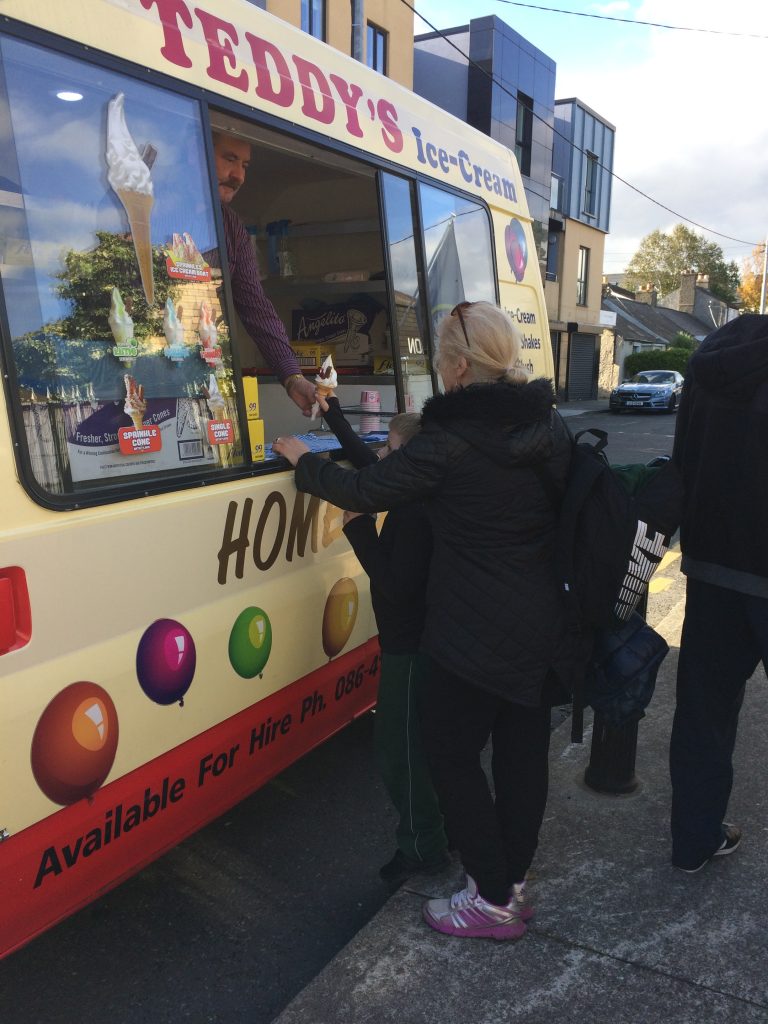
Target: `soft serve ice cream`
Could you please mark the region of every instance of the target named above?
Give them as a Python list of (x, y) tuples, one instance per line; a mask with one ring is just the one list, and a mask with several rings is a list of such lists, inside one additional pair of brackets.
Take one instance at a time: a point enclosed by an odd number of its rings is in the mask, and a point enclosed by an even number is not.
[(118, 196), (127, 214), (139, 267), (142, 285), (148, 306), (154, 303), (154, 283), (150, 223), (151, 210), (154, 202), (153, 185), (149, 169), (142, 158), (126, 125), (124, 109), (125, 95), (121, 92), (110, 100), (108, 106), (106, 159), (108, 168), (107, 175), (109, 183)]
[[(337, 373), (333, 365), (332, 355), (328, 355), (323, 362), (319, 371), (314, 380), (317, 396), (326, 398), (334, 392), (338, 385), (338, 380)], [(312, 419), (316, 418), (319, 410), (319, 405), (316, 401), (312, 407), (311, 413)]]
[(316, 387), (317, 394), (323, 397), (330, 395), (338, 386), (338, 380), (337, 373), (333, 365), (332, 355), (328, 355), (321, 365), (321, 368), (314, 380)]

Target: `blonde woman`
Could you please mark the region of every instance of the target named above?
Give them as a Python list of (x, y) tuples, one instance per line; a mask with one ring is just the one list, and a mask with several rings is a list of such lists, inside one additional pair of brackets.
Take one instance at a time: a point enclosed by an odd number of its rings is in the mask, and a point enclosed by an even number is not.
[[(419, 694), (423, 739), (450, 839), (458, 850), (467, 874), (467, 886), (447, 899), (429, 900), (424, 907), (425, 921), (438, 932), (465, 937), (520, 938), (533, 911), (525, 891), (525, 877), (536, 848), (547, 795), (551, 696), (569, 674), (565, 631), (553, 567), (555, 510), (533, 467), (544, 464), (556, 485), (566, 480), (571, 443), (560, 418), (553, 415), (553, 390), (549, 380), (530, 380), (519, 367), (520, 337), (507, 313), (490, 303), (460, 303), (440, 325), (437, 366), (446, 391), (424, 405), (421, 433), (380, 463), (353, 473), (310, 453), (296, 439), (285, 439), (276, 449), (296, 466), (296, 487), (348, 509), (361, 512), (388, 509), (421, 497), (431, 520), (434, 545), (428, 583), (426, 617), (421, 646), (430, 663)], [(490, 737), (493, 744), (492, 767), (495, 798), (481, 765), (481, 752)]]

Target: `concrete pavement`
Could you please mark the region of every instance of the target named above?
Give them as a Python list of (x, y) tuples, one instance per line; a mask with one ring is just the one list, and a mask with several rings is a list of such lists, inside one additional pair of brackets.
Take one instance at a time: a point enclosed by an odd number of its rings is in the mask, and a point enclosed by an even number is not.
[(423, 899), (464, 887), (458, 864), (441, 877), (404, 886), (276, 1020), (275, 1024), (493, 1024), (510, 1021), (532, 1024), (755, 1024), (768, 1022), (768, 878), (768, 804), (765, 755), (768, 714), (763, 697), (765, 680), (761, 670), (747, 689), (735, 759), (735, 782), (729, 817), (744, 828), (743, 845), (731, 856), (716, 859), (695, 876), (676, 871), (669, 863), (668, 815), (670, 800), (667, 757), (683, 601), (678, 601), (656, 626), (672, 647), (659, 675), (655, 698), (640, 726), (636, 770), (642, 785), (632, 796), (600, 796), (585, 787), (582, 780), (590, 749), (590, 716), (583, 746), (571, 745), (567, 720), (552, 735), (550, 799), (529, 886), (536, 913), (526, 936), (517, 942), (448, 938), (431, 931), (420, 918)]

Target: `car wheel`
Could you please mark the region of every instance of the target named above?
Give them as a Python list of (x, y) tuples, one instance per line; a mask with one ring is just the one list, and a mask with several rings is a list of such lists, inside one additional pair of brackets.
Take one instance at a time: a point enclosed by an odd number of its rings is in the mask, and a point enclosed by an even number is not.
[(671, 413), (675, 412), (676, 408), (677, 400), (677, 396), (673, 394), (670, 398), (667, 407), (667, 412)]

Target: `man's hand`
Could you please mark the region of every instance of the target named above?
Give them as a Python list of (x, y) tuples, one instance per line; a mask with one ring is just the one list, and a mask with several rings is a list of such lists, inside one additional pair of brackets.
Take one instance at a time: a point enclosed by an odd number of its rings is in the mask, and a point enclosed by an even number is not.
[(295, 376), (288, 379), (285, 385), (288, 396), (301, 410), (304, 416), (309, 417), (311, 416), (312, 407), (316, 400), (314, 384), (302, 376), (302, 377)]
[(284, 437), (275, 438), (272, 445), (273, 451), (285, 458), (295, 467), (302, 455), (308, 453), (310, 450), (307, 445), (296, 437)]

